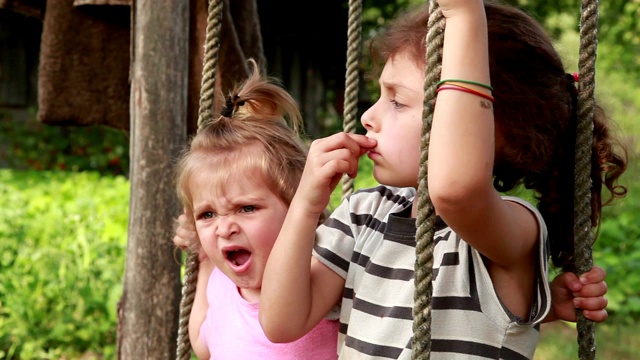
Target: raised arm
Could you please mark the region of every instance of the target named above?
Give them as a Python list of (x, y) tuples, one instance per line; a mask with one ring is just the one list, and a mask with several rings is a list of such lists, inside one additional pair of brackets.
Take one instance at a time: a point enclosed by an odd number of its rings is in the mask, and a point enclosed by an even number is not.
[(260, 306), (260, 322), (267, 337), (273, 342), (289, 342), (297, 339), (309, 332), (339, 301), (344, 287), (344, 279), (324, 265), (312, 258), (312, 251), (318, 219), (328, 204), (332, 192), (344, 173), (355, 176), (358, 168), (358, 159), (366, 150), (374, 145), (371, 140), (361, 135), (339, 133), (327, 138), (314, 141), (310, 148), (306, 165), (297, 191), (292, 201), (281, 231), (269, 257), (263, 279)]
[[(448, 85), (438, 92), (429, 148), (429, 191), (436, 211), (457, 234), (487, 258), (487, 266), (498, 292), (507, 307), (517, 315), (527, 318), (532, 297), (537, 239), (539, 235), (535, 216), (522, 205), (503, 200), (493, 186), (492, 179), (496, 145), (493, 105), (490, 98), (467, 92), (455, 85)], [(487, 26), (483, 0), (438, 0), (446, 21), (441, 80), (461, 79), (464, 83), (452, 81), (480, 94), (491, 95), (490, 84)]]
[[(480, 96), (453, 89), (438, 91), (429, 150), (429, 189), (437, 213), (466, 241), (498, 265), (508, 267), (519, 262), (531, 253), (537, 234), (533, 215), (520, 205), (503, 201), (493, 186), (492, 179), (496, 142), (492, 102)], [(483, 2), (479, 0), (440, 0), (440, 4), (446, 19), (445, 36), (441, 80), (460, 79), (490, 86), (487, 28)], [(482, 86), (468, 83), (461, 84), (483, 94), (490, 94), (490, 90)]]

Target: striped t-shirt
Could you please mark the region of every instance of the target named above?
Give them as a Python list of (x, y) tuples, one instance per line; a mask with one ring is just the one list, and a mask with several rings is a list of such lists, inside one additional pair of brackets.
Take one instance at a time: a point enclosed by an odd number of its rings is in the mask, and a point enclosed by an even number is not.
[[(338, 352), (341, 359), (411, 359), (412, 319), (414, 291), (415, 238), (416, 224), (410, 213), (416, 189), (380, 186), (371, 189), (359, 190), (346, 199), (318, 229), (313, 255), (346, 280), (341, 306)], [(472, 248), (440, 220), (435, 221), (431, 337), (431, 359), (532, 359), (539, 338), (539, 324), (549, 311), (551, 298), (548, 282), (548, 259), (546, 245), (546, 227), (538, 211), (530, 204), (517, 198), (505, 197), (526, 207), (536, 216), (539, 226), (540, 242), (536, 276), (536, 296), (528, 322), (521, 321), (504, 307), (497, 295), (479, 252)]]

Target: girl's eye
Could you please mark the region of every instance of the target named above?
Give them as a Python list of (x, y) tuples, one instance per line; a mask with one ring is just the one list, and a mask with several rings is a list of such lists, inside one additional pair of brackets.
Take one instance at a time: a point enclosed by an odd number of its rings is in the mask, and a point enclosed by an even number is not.
[(246, 213), (252, 212), (256, 210), (256, 207), (252, 205), (246, 205), (248, 206), (244, 206), (241, 208), (241, 212)]
[(208, 211), (200, 214), (200, 218), (205, 219), (209, 219), (214, 218), (215, 214), (212, 212)]
[(395, 100), (390, 100), (391, 103), (394, 108), (399, 109), (403, 107), (405, 106), (402, 104), (401, 104)]

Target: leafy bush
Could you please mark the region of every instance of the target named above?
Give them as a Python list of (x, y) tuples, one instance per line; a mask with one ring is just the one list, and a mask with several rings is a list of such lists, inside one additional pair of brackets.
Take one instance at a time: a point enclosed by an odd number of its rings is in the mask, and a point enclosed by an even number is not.
[(638, 272), (640, 264), (640, 185), (636, 181), (640, 176), (640, 166), (634, 162), (625, 175), (626, 179), (625, 183), (628, 187), (628, 196), (618, 203), (603, 209), (603, 220), (599, 237), (594, 245), (594, 262), (607, 270), (607, 282), (609, 286), (607, 296), (609, 300), (608, 310), (618, 321), (635, 322), (640, 316), (640, 272)]
[(108, 358), (114, 358), (117, 326), (116, 305), (121, 293), (127, 235), (129, 182), (123, 177), (101, 177), (95, 172), (72, 173), (54, 172), (24, 172), (0, 170), (0, 249), (0, 359), (47, 359), (76, 358), (89, 352), (101, 354)]
[(127, 133), (104, 126), (55, 126), (42, 124), (34, 119), (25, 120), (12, 120), (9, 115), (0, 113), (0, 166), (15, 169), (30, 170), (96, 171), (106, 175), (128, 175), (129, 169), (129, 142)]

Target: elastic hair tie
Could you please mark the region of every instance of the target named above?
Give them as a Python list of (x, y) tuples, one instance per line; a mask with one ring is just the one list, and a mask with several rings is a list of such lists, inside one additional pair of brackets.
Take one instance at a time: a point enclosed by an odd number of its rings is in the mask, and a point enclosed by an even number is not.
[(494, 97), (490, 95), (465, 87), (457, 85), (444, 85), (437, 88), (436, 93), (438, 93), (443, 90), (455, 90), (472, 94), (481, 97), (490, 101), (493, 103), (494, 101)]
[(233, 101), (231, 97), (232, 96), (228, 96), (226, 100), (226, 103), (222, 110), (221, 109), (220, 115), (227, 118), (232, 116), (234, 109)]
[(459, 79), (446, 79), (439, 81), (435, 87), (439, 87), (445, 83), (450, 82), (456, 82), (470, 84), (482, 87), (491, 91), (493, 91), (493, 87), (489, 85), (482, 83), (469, 80)]
[(224, 117), (232, 117), (233, 114), (237, 107), (245, 105), (245, 101), (241, 101), (237, 102), (234, 106), (234, 101), (236, 101), (239, 99), (239, 95), (236, 94), (232, 99), (231, 96), (227, 96), (225, 107), (221, 110), (220, 115)]
[(574, 80), (574, 82), (578, 83), (579, 81), (579, 76), (578, 72), (574, 72), (572, 75)]

